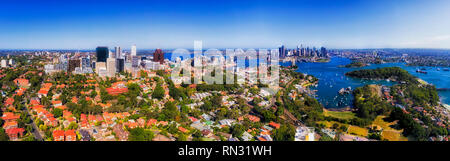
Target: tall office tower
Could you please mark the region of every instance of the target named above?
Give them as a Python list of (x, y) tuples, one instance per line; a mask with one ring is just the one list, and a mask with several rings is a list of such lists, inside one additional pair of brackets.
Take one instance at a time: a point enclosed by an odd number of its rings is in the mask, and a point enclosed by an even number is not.
[(101, 67), (102, 69), (103, 67), (106, 71), (106, 63), (104, 62), (96, 62), (95, 65), (95, 69), (98, 75), (99, 74), (100, 75), (99, 71), (100, 72)]
[(321, 47), (320, 52), (320, 56), (323, 57), (327, 57), (328, 54), (326, 48), (325, 47)]
[(72, 72), (74, 71), (76, 67), (80, 67), (81, 62), (80, 59), (69, 59), (68, 64), (67, 72), (68, 70), (68, 72)]
[(7, 61), (4, 59), (2, 59), (1, 62), (1, 67), (3, 68), (7, 67)]
[(85, 68), (91, 67), (90, 60), (90, 58), (88, 57), (83, 57), (85, 58), (81, 58), (81, 68), (83, 69), (87, 69)]
[(164, 54), (162, 50), (160, 49), (156, 49), (154, 53), (153, 54), (153, 61), (155, 62), (159, 62), (161, 64), (165, 63), (164, 62)]
[(106, 62), (107, 60), (108, 57), (109, 59), (109, 51), (108, 47), (97, 47), (96, 50), (97, 62)]
[(119, 72), (123, 72), (124, 70), (124, 66), (125, 60), (121, 58), (117, 59), (116, 60), (116, 71)]
[(138, 56), (132, 56), (132, 62), (131, 60), (132, 66), (132, 68), (138, 68), (139, 66), (140, 61), (140, 57)]
[(15, 65), (15, 60), (11, 59), (9, 59), (9, 65)]
[(310, 50), (308, 46), (306, 49), (306, 55), (305, 56), (309, 57), (310, 55)]
[(137, 56), (136, 44), (135, 46), (134, 44), (131, 48), (131, 56)]
[(279, 54), (280, 58), (284, 58), (286, 55), (286, 50), (283, 44), (279, 49)]
[(107, 76), (112, 77), (114, 77), (117, 70), (115, 69), (117, 69), (116, 64), (116, 59), (114, 58), (109, 58), (108, 57), (106, 66), (107, 68), (107, 74), (108, 72)]
[(118, 46), (116, 47), (115, 48), (115, 58), (122, 58), (122, 53), (121, 48), (122, 47)]

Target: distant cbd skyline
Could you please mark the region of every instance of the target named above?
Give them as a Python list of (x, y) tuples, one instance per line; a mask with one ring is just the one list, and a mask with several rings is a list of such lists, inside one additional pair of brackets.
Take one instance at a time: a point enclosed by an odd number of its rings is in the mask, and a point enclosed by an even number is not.
[(124, 49), (129, 49), (135, 43), (138, 49), (169, 48), (193, 48), (194, 40), (201, 40), (204, 48), (275, 48), (282, 44), (289, 48), (293, 48), (301, 44), (309, 46), (335, 48), (450, 48), (450, 1), (446, 0), (319, 0), (273, 1), (266, 0), (252, 1), (248, 0), (188, 1), (132, 1), (97, 0), (93, 3), (89, 0), (66, 1), (46, 0), (38, 1), (26, 0), (0, 1), (0, 49), (93, 49), (98, 46), (120, 46)]

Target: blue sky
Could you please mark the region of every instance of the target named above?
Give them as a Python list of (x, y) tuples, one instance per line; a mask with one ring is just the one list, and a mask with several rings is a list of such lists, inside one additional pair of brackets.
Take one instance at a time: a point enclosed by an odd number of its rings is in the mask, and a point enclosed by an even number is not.
[(122, 46), (125, 50), (135, 43), (139, 49), (165, 48), (193, 48), (194, 39), (203, 41), (204, 48), (274, 48), (282, 44), (294, 49), (299, 43), (311, 46), (324, 46), (330, 48), (450, 48), (450, 1), (446, 0), (299, 0), (295, 1), (243, 0), (234, 1), (230, 0), (181, 1), (165, 0), (152, 1), (76, 0), (53, 0), (5, 0), (0, 3), (0, 49), (92, 49), (98, 46)]

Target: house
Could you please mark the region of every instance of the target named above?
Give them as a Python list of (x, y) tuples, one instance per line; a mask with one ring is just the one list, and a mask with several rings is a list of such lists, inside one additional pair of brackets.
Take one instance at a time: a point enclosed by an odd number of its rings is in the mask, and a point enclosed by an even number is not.
[(243, 117), (242, 116), (237, 119), (240, 121), (244, 120), (244, 117), (249, 119), (250, 121), (255, 122), (260, 122), (260, 118), (256, 116), (248, 114)]
[(7, 121), (9, 122), (5, 122), (3, 125), (3, 129), (8, 130), (6, 129), (18, 128), (18, 124), (17, 121)]
[(14, 83), (20, 87), (26, 88), (30, 86), (29, 80), (21, 78), (17, 79), (16, 80), (15, 78)]
[(64, 141), (65, 134), (64, 130), (54, 130), (53, 133), (53, 137), (54, 141)]
[(235, 120), (231, 119), (223, 119), (219, 121), (220, 126), (221, 125), (232, 126), (234, 124)]
[(209, 129), (205, 129), (201, 131), (202, 135), (206, 137), (208, 137), (212, 136), (212, 131)]
[(157, 122), (159, 122), (155, 119), (149, 119), (147, 122), (147, 126), (150, 127), (154, 125), (156, 125)]
[(13, 121), (20, 118), (20, 115), (15, 115), (14, 113), (10, 112), (5, 112), (1, 118), (6, 122), (11, 121)]
[(16, 140), (20, 137), (18, 136), (23, 137), (23, 132), (26, 130), (23, 128), (9, 128), (11, 129), (6, 129), (5, 131), (8, 136), (10, 140)]
[(315, 137), (314, 128), (300, 126), (296, 128), (295, 139), (295, 141), (314, 141), (315, 139)]
[(56, 101), (52, 101), (53, 106), (55, 107), (62, 106), (62, 101), (58, 100), (54, 100)]
[(272, 121), (269, 123), (270, 126), (276, 129), (279, 129), (280, 128), (280, 124), (276, 123)]
[(38, 97), (41, 98), (42, 98), (42, 96), (48, 97), (47, 96), (47, 95), (49, 91), (48, 90), (44, 90), (42, 89), (38, 91)]
[(10, 98), (7, 98), (4, 105), (5, 105), (5, 107), (11, 106), (14, 102), (15, 101), (14, 98), (8, 97)]
[(181, 126), (178, 127), (178, 128), (180, 132), (185, 133), (187, 133), (189, 131)]
[(77, 137), (76, 136), (75, 130), (68, 130), (66, 131), (65, 132), (65, 141), (76, 141)]
[(199, 119), (189, 116), (191, 117), (187, 117), (193, 122), (195, 122)]
[(39, 105), (40, 103), (41, 102), (37, 99), (32, 99), (30, 102), (31, 107), (32, 106)]

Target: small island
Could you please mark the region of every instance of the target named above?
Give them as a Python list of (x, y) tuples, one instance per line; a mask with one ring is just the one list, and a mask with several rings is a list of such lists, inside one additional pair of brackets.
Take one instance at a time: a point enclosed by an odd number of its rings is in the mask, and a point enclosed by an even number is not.
[(377, 80), (388, 80), (395, 81), (403, 83), (410, 82), (416, 83), (418, 82), (416, 77), (410, 74), (405, 70), (399, 67), (385, 67), (387, 68), (368, 69), (358, 70), (346, 73), (345, 75), (350, 77), (366, 79)]
[(355, 62), (353, 62), (344, 66), (340, 66), (342, 67), (349, 68), (358, 68), (368, 66), (368, 64), (366, 63), (361, 62), (357, 61)]

